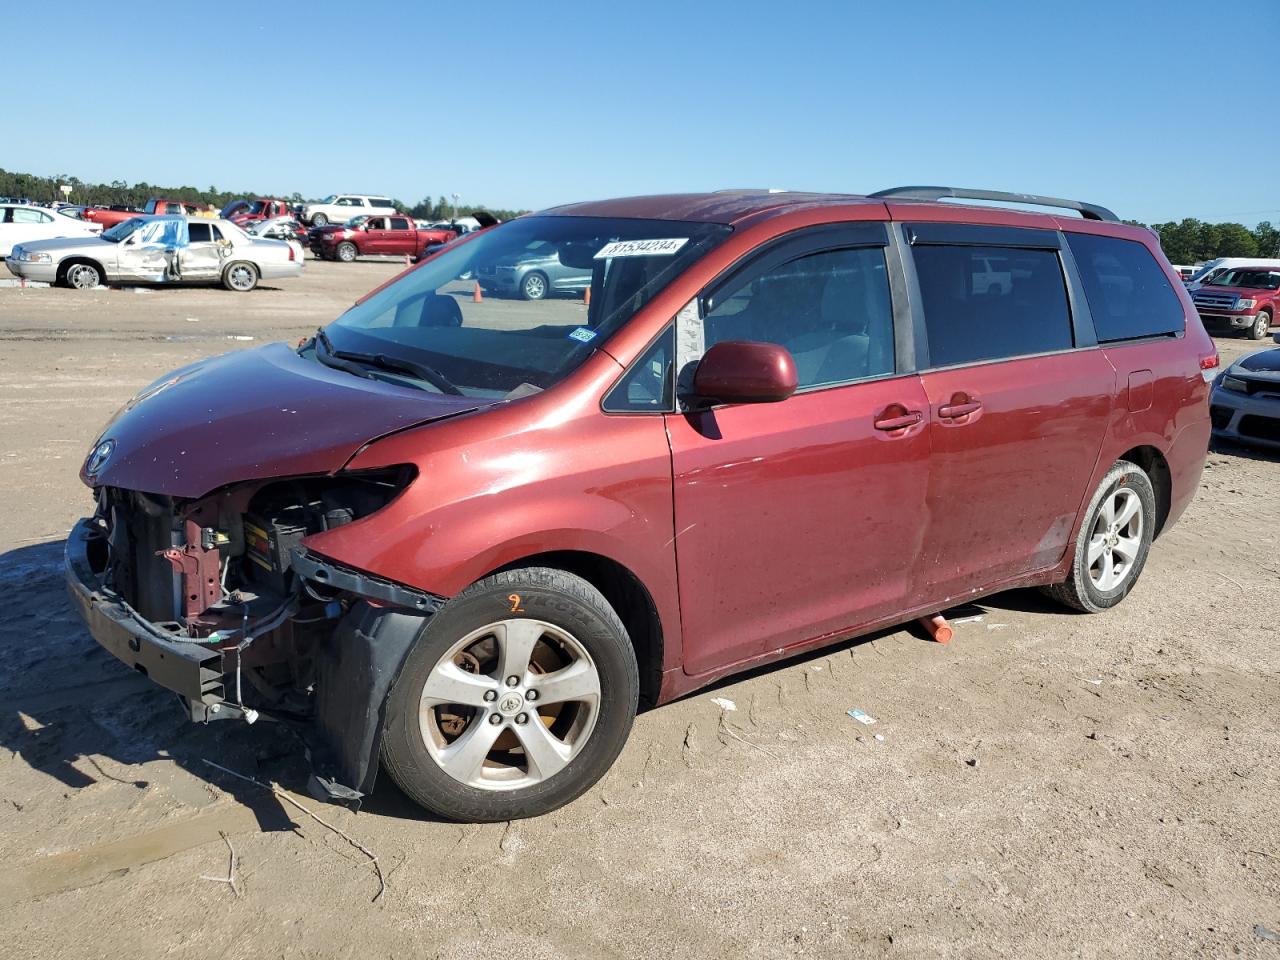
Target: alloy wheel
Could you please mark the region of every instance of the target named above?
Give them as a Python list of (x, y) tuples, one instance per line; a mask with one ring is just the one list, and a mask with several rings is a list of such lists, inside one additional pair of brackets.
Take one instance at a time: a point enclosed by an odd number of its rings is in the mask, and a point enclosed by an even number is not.
[(1132, 574), (1141, 551), (1144, 519), (1142, 502), (1135, 491), (1120, 486), (1103, 500), (1096, 515), (1088, 543), (1087, 556), (1089, 577), (1095, 588), (1103, 592), (1110, 592), (1122, 585)]
[(95, 268), (86, 264), (75, 264), (67, 271), (67, 282), (73, 289), (91, 289), (99, 285), (100, 275)]
[(599, 716), (601, 692), (598, 670), (586, 648), (569, 632), (548, 622), (524, 618), (498, 621), (473, 631), (454, 644), (429, 673), (419, 697), (419, 726), (428, 754), (452, 779), (474, 788), (502, 791), (515, 790), (542, 783), (568, 766), (588, 743)]

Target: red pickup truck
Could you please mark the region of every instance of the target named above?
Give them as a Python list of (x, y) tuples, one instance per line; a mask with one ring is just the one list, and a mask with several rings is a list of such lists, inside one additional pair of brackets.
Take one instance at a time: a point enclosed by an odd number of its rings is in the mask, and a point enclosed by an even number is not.
[(87, 208), (84, 212), (83, 219), (109, 227), (128, 219), (141, 215), (170, 214), (200, 215), (206, 212), (207, 207), (197, 203), (161, 198), (151, 198), (142, 211), (114, 206), (108, 208), (94, 207)]
[(273, 219), (280, 217), (289, 217), (293, 215), (290, 205), (286, 201), (261, 198), (251, 200), (245, 199), (236, 200), (229, 203), (222, 209), (220, 216), (242, 226), (258, 220)]
[(329, 225), (311, 228), (309, 235), (311, 249), (318, 258), (352, 262), (359, 256), (372, 254), (421, 257), (429, 248), (449, 242), (457, 236), (456, 231), (440, 229), (419, 229), (413, 219), (405, 216), (355, 217), (345, 225)]
[(1250, 339), (1261, 340), (1266, 337), (1280, 307), (1280, 269), (1260, 264), (1243, 266), (1224, 270), (1192, 293), (1192, 299), (1206, 328), (1212, 330), (1221, 329), (1244, 330)]

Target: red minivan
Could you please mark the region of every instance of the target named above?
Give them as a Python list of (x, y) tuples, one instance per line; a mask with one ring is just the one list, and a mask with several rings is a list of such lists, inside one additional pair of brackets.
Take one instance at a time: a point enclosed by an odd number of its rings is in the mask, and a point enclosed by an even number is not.
[[(96, 640), (121, 660), (184, 697), (195, 720), (271, 716), (295, 724), (309, 742), (315, 786), (336, 799), (367, 795), (381, 765), (414, 801), (446, 817), (484, 822), (540, 814), (574, 799), (605, 773), (623, 746), (638, 706), (660, 704), (728, 675), (1009, 588), (1039, 586), (1075, 610), (1098, 613), (1118, 603), (1137, 582), (1153, 539), (1178, 518), (1196, 491), (1210, 433), (1207, 378), (1218, 354), (1153, 235), (1094, 205), (1030, 195), (915, 187), (865, 197), (747, 191), (634, 198), (571, 205), (520, 218), (452, 244), (362, 300), (297, 348), (282, 343), (212, 358), (179, 370), (139, 392), (107, 426), (82, 467), (97, 506), (67, 540), (68, 584)], [(472, 297), (479, 269), (543, 250), (592, 275), (589, 297), (518, 302)], [(1075, 211), (1062, 215), (947, 203), (953, 197), (1033, 203)]]

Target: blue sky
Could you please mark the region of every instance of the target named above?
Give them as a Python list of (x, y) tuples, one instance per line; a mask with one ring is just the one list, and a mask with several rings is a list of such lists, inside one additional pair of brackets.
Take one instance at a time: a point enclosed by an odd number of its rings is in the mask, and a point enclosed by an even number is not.
[[(1230, 4), (1228, 22), (1247, 26), (1233, 35), (1203, 3), (1072, 0), (1068, 2), (696, 2), (342, 2), (78, 2), (59, 3), (55, 24), (68, 24), (66, 44), (7, 42), (4, 57), (8, 91), (0, 167), (27, 172), (320, 196), (339, 191), (387, 192), (407, 202), (456, 191), (464, 202), (522, 209), (616, 195), (748, 186), (866, 192), (893, 185), (938, 183), (1053, 194), (1090, 200), (1147, 223), (1179, 218), (1280, 222), (1280, 184), (1275, 175), (1275, 111), (1266, 99), (1280, 38), (1280, 1), (1244, 0)], [(1259, 113), (1228, 109), (1236, 99), (1263, 105)]]

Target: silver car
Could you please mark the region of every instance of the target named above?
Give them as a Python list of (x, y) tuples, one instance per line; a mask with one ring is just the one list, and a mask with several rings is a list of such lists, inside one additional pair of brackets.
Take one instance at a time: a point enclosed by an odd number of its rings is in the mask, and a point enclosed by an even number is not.
[[(1238, 443), (1280, 449), (1280, 348), (1254, 352), (1240, 358), (1220, 374), (1214, 384), (1210, 398), (1210, 412), (1214, 437)], [(1280, 332), (1273, 337), (1280, 345)]]
[(517, 295), (526, 300), (540, 300), (555, 292), (581, 293), (591, 286), (592, 270), (568, 266), (560, 262), (557, 248), (543, 241), (535, 241), (526, 249), (493, 262), (479, 266), (476, 272), (479, 284), (486, 291), (500, 294)]
[(95, 237), (28, 242), (15, 245), (5, 262), (12, 274), (34, 281), (43, 281), (87, 290), (104, 283), (130, 282), (220, 285), (239, 292), (252, 290), (260, 279), (272, 280), (299, 276), (303, 268), (302, 248), (297, 242), (254, 238), (230, 221), (180, 216), (139, 216), (119, 223)]

